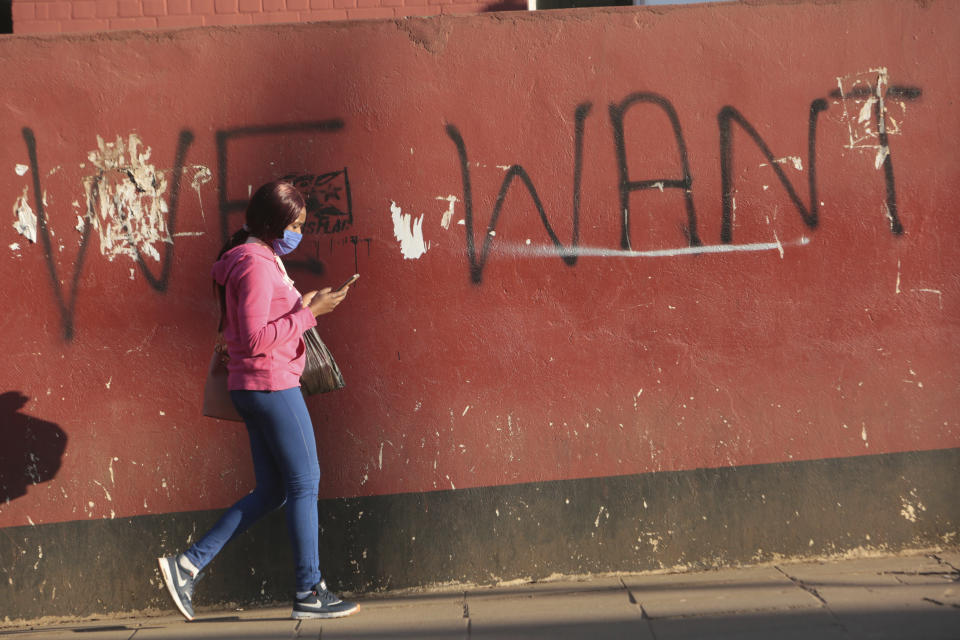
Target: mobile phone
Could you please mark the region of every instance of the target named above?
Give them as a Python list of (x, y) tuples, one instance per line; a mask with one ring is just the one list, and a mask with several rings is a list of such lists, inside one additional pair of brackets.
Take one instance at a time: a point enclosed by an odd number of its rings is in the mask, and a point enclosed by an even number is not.
[(346, 287), (353, 284), (360, 276), (360, 274), (355, 274), (352, 276), (338, 287), (334, 292), (340, 292)]

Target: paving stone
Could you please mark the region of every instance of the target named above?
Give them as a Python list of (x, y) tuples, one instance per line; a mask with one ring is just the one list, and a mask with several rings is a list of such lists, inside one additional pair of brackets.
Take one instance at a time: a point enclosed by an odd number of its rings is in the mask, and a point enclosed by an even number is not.
[(589, 638), (593, 640), (653, 640), (647, 621), (642, 618), (639, 608), (631, 603), (626, 589), (615, 590), (599, 590), (574, 593), (532, 593), (525, 595), (510, 594), (501, 598), (467, 598), (470, 621), (470, 639), (483, 638), (501, 640), (520, 640), (547, 639), (556, 640)]
[(850, 636), (825, 608), (801, 610), (744, 613), (719, 616), (702, 616), (687, 618), (680, 617), (652, 620), (651, 625), (657, 640), (849, 640)]
[(625, 578), (625, 582), (648, 616), (654, 619), (681, 616), (696, 616), (765, 610), (815, 609), (822, 606), (816, 598), (795, 584), (774, 567), (754, 567), (701, 573), (659, 575)]

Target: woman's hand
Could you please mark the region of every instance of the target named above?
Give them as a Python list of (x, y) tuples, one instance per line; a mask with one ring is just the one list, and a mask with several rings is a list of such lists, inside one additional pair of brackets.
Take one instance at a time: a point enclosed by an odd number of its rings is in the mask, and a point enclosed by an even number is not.
[(309, 309), (315, 317), (328, 313), (334, 310), (339, 303), (345, 298), (350, 286), (348, 286), (338, 292), (334, 292), (331, 288), (327, 287), (319, 291), (312, 291), (305, 293), (302, 297), (302, 303), (304, 307)]

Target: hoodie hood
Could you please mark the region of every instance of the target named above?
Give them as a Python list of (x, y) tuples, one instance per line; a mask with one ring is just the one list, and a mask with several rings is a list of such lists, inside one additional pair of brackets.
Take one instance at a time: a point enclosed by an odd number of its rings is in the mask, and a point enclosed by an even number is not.
[(212, 277), (218, 284), (225, 286), (227, 281), (238, 266), (249, 265), (253, 261), (262, 259), (275, 264), (275, 254), (273, 250), (259, 243), (243, 243), (229, 250), (214, 264), (212, 271)]

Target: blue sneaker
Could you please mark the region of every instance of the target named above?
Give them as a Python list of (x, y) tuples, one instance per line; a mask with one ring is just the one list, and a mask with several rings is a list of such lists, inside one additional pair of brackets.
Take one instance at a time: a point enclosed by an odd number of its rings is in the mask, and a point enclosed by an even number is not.
[(349, 616), (359, 611), (359, 604), (343, 601), (327, 589), (325, 581), (321, 580), (305, 598), (297, 598), (293, 604), (292, 619), (331, 618), (337, 618)]
[(195, 575), (181, 564), (180, 560), (182, 556), (171, 556), (157, 559), (166, 586), (177, 607), (187, 620), (194, 620), (194, 611), (192, 605), (192, 597), (195, 586), (200, 578), (199, 574)]

